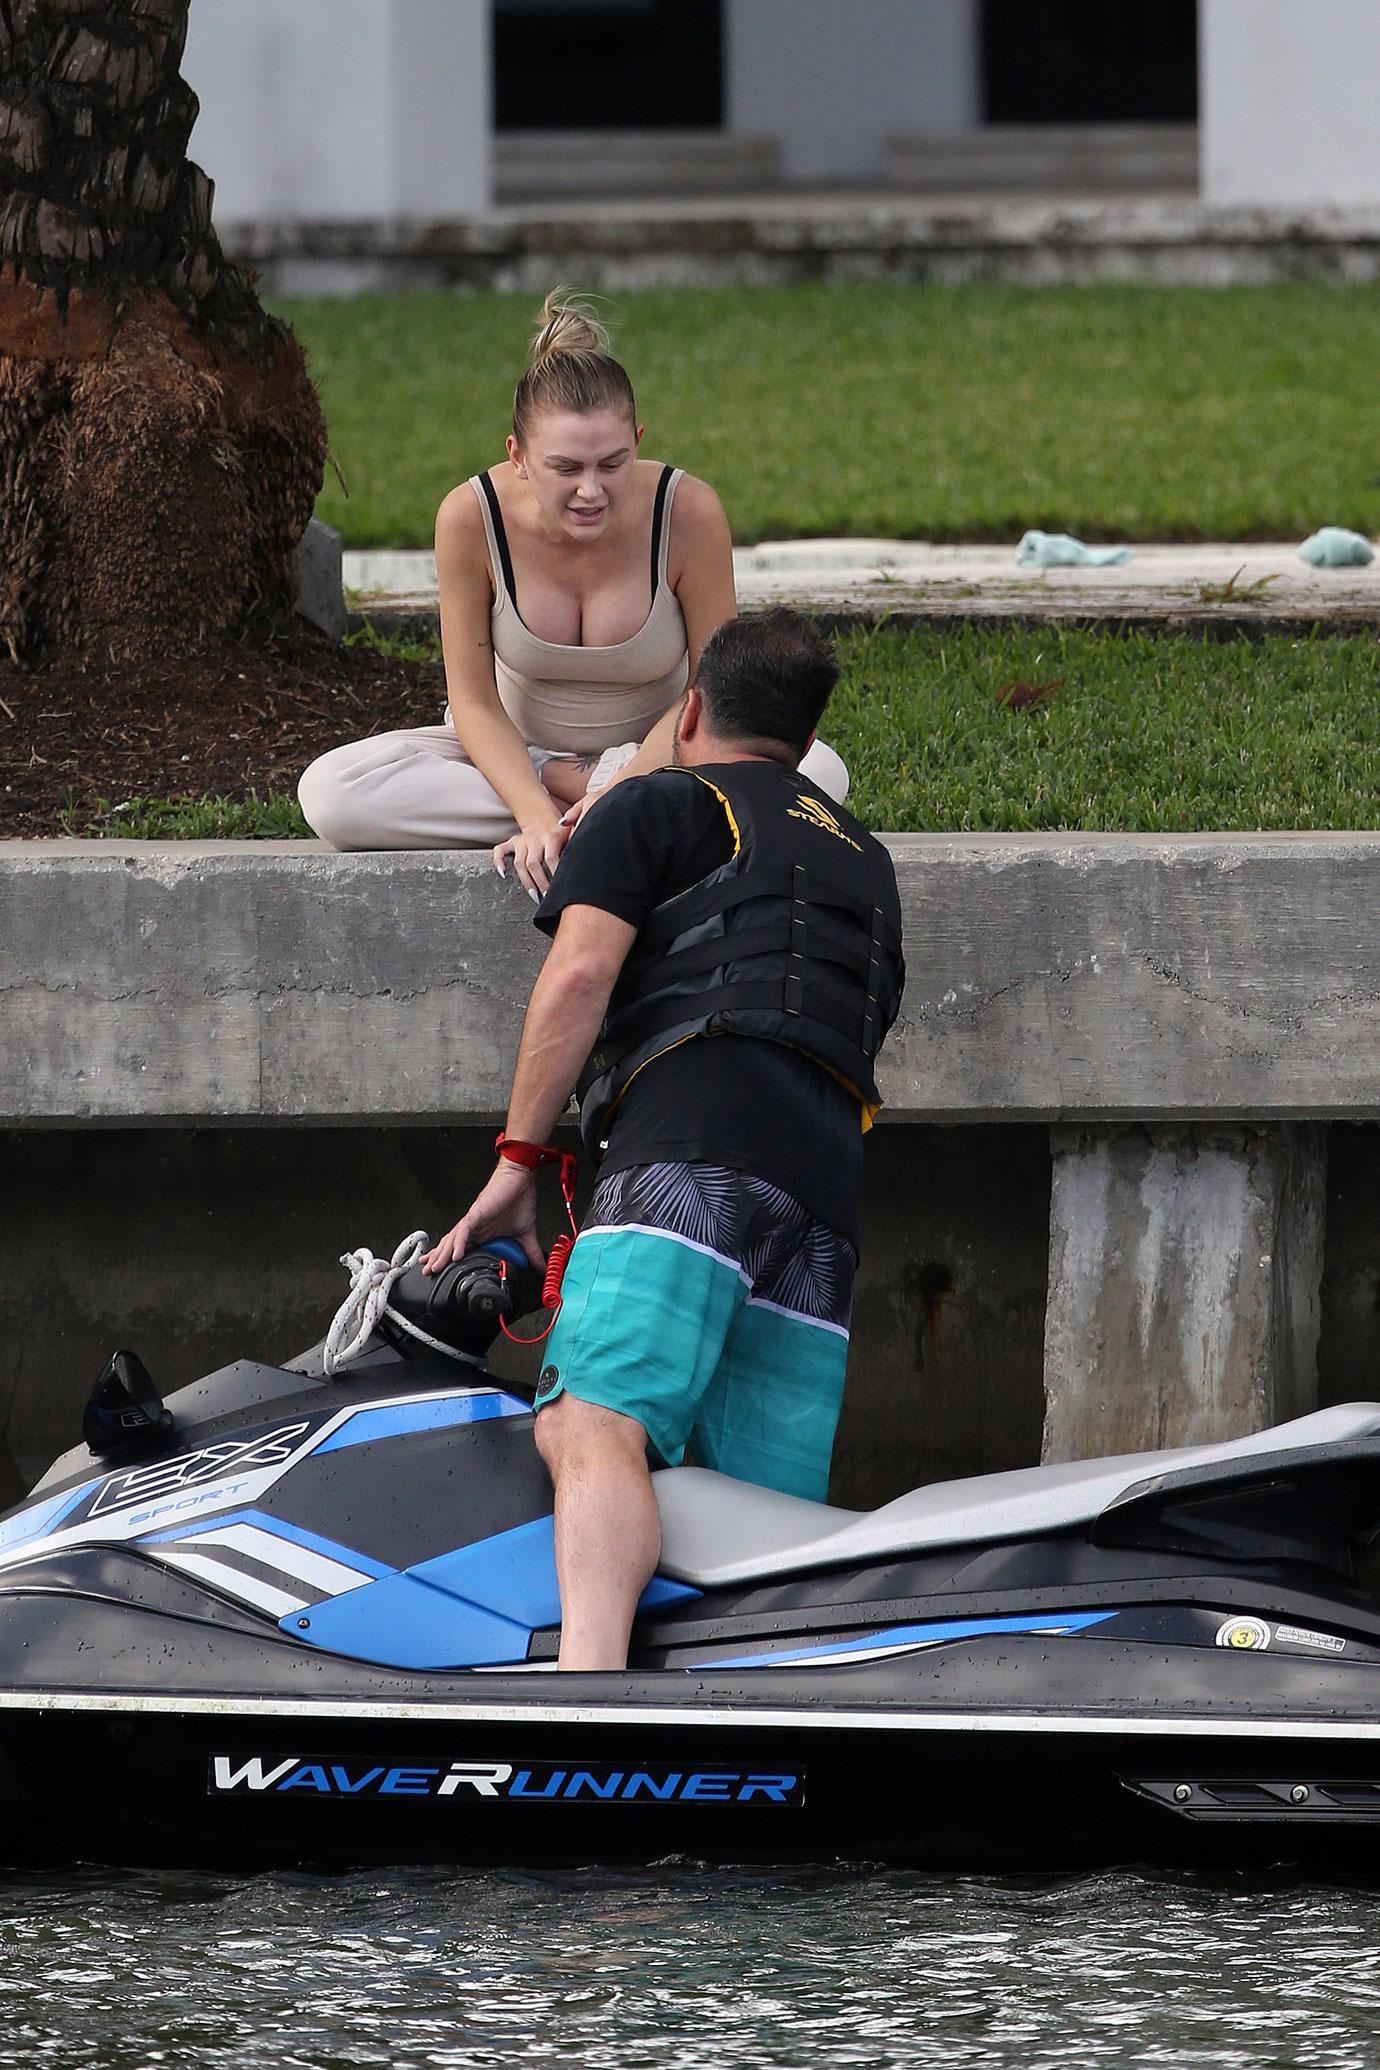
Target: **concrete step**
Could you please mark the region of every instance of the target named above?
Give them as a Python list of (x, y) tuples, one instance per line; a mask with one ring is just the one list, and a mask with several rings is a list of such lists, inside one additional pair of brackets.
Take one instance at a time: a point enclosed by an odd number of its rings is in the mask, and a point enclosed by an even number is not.
[(769, 136), (736, 136), (717, 131), (541, 131), (502, 132), (494, 141), (494, 188), (499, 203), (581, 196), (632, 198), (662, 194), (686, 197), (741, 192), (775, 184), (780, 174), (780, 140)]
[[(1014, 546), (958, 546), (876, 539), (817, 539), (764, 543), (734, 551), (735, 578), (741, 607), (752, 611), (780, 601), (819, 610), (837, 622), (874, 622), (882, 618), (917, 626), (960, 622), (1113, 624), (1217, 634), (1319, 627), (1334, 631), (1372, 630), (1380, 620), (1380, 559), (1365, 567), (1318, 569), (1299, 559), (1295, 544), (1272, 542), (1137, 546), (1130, 561), (1116, 568), (1038, 570), (1017, 568)], [(437, 611), (435, 561), (430, 552), (346, 552), (343, 577), (356, 622), (435, 624)]]
[(1117, 193), (1194, 191), (1198, 183), (1199, 145), (1197, 124), (1155, 123), (1032, 125), (985, 125), (960, 132), (920, 132), (891, 135), (884, 140), (887, 177), (897, 186), (934, 192), (1026, 190)]

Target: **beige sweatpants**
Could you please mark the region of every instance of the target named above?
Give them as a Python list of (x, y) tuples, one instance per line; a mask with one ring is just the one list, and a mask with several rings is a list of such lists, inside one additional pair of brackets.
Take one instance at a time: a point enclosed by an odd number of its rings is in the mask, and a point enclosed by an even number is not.
[[(518, 830), (507, 805), (461, 748), (452, 726), (448, 724), (390, 732), (330, 750), (312, 763), (300, 779), (297, 793), (308, 824), (326, 845), (337, 850), (420, 849), (433, 848), (484, 849), (502, 842)], [(817, 740), (800, 763), (801, 773), (839, 804), (847, 797), (848, 771), (836, 752)], [(637, 749), (634, 743), (608, 751), (591, 775), (591, 788), (600, 788)], [(528, 748), (537, 774), (554, 755), (540, 747)]]

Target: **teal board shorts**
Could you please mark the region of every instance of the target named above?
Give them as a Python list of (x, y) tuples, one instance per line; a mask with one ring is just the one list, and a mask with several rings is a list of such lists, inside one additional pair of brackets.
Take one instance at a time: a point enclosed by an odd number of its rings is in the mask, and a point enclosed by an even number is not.
[(844, 1382), (855, 1253), (845, 1238), (809, 1214), (792, 1196), (753, 1174), (714, 1165), (665, 1162), (615, 1172), (597, 1187), (564, 1275), (562, 1299), (536, 1396), (538, 1412), (564, 1392), (637, 1419), (662, 1463), (680, 1464), (688, 1446), (698, 1464), (779, 1491), (824, 1501)]

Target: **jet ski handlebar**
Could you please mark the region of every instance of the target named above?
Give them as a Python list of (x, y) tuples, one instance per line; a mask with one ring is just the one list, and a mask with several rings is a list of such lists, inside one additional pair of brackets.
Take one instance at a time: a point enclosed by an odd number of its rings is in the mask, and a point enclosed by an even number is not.
[(379, 1338), (410, 1359), (428, 1352), (479, 1365), (508, 1316), (525, 1314), (541, 1304), (542, 1274), (530, 1265), (520, 1245), (507, 1238), (496, 1238), (456, 1259), (433, 1277), (424, 1272), (423, 1261), (432, 1246), (426, 1231), (416, 1230), (399, 1244), (390, 1259), (377, 1257), (365, 1247), (342, 1255), (341, 1262), (351, 1274), (351, 1288), (328, 1328), (322, 1353), (324, 1375), (332, 1378), (361, 1358)]
[(533, 1312), (542, 1307), (543, 1273), (530, 1264), (521, 1245), (508, 1238), (497, 1238), (453, 1261), (434, 1276), (426, 1276), (419, 1262), (408, 1267), (393, 1285), (378, 1322), (378, 1332), (405, 1356), (422, 1356), (429, 1347), (415, 1333), (418, 1329), (461, 1357), (481, 1360), (506, 1322)]

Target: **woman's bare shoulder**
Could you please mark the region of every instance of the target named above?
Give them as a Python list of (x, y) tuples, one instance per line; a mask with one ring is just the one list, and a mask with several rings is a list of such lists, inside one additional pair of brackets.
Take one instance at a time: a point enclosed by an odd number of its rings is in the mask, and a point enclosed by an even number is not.
[(448, 530), (474, 523), (482, 528), (478, 498), (470, 481), (466, 479), (453, 487), (442, 500), (438, 508), (436, 521), (438, 530), (444, 525)]
[(713, 534), (726, 527), (727, 520), (722, 501), (711, 485), (699, 478), (685, 473), (677, 486), (674, 509), (676, 526), (683, 528), (687, 526)]
[(487, 541), (478, 497), (469, 482), (465, 481), (455, 486), (445, 497), (438, 508), (435, 531), (437, 551), (450, 557), (459, 556), (482, 555), (487, 561)]
[(438, 508), (435, 532), (435, 555), (443, 605), (449, 606), (462, 598), (470, 599), (476, 610), (492, 602), (494, 587), (487, 537), (478, 498), (469, 483), (464, 481), (451, 490)]
[(726, 584), (732, 588), (732, 539), (729, 523), (720, 498), (709, 483), (686, 473), (678, 484), (673, 511), (669, 564), (670, 582), (684, 602), (686, 582), (707, 580), (717, 593)]

